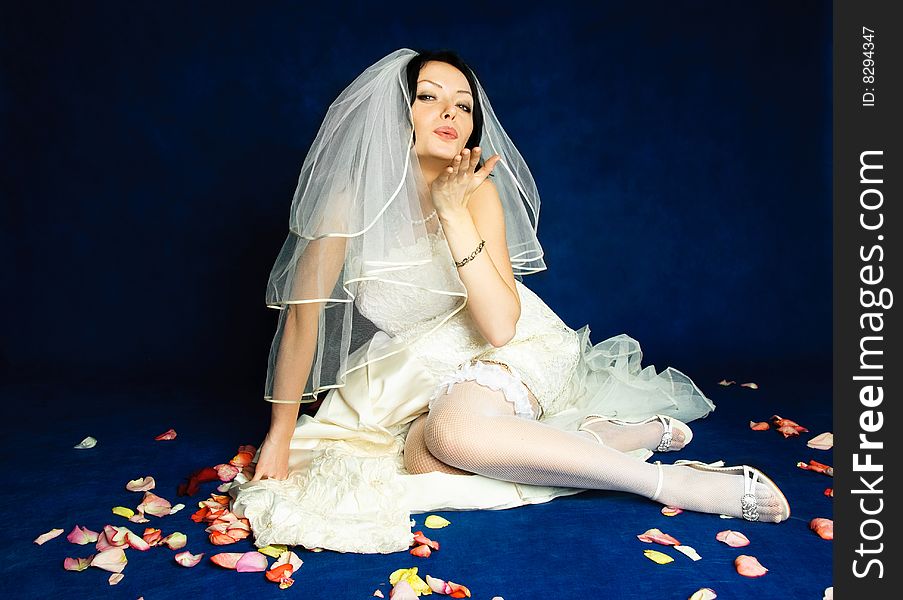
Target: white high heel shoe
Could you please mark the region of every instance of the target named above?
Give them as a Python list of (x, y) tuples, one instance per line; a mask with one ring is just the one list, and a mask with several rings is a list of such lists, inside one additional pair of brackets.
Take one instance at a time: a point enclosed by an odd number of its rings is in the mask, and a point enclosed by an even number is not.
[[(778, 523), (788, 519), (791, 513), (790, 505), (785, 496), (774, 482), (758, 469), (745, 465), (725, 467), (723, 461), (708, 463), (692, 460), (677, 460), (674, 465), (685, 466), (704, 471), (738, 474), (742, 474), (744, 478), (744, 492), (740, 499), (742, 519), (750, 521), (759, 521), (758, 502), (755, 493), (755, 486), (760, 480), (769, 487), (781, 504), (781, 513), (773, 518), (773, 522)], [(661, 491), (663, 484), (663, 469), (660, 461), (656, 461), (658, 468), (658, 483), (651, 500), (656, 501)]]
[(587, 432), (594, 436), (600, 443), (604, 443), (601, 437), (595, 432), (585, 427), (598, 422), (609, 422), (621, 426), (638, 426), (647, 424), (656, 421), (660, 421), (663, 426), (663, 431), (661, 439), (654, 451), (663, 452), (672, 451), (671, 444), (673, 437), (673, 430), (675, 429), (681, 432), (684, 437), (683, 448), (693, 439), (693, 432), (686, 424), (679, 420), (669, 416), (658, 414), (639, 422), (629, 422), (594, 414), (589, 414), (581, 425), (578, 430)]

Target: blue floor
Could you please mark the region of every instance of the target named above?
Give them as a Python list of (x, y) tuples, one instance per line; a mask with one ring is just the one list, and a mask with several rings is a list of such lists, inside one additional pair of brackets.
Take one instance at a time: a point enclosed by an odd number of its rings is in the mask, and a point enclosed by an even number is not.
[[(819, 598), (831, 584), (832, 542), (821, 540), (807, 528), (812, 517), (832, 518), (832, 500), (822, 494), (833, 479), (796, 468), (796, 462), (814, 459), (832, 465), (832, 452), (806, 448), (806, 440), (832, 428), (830, 367), (808, 372), (710, 373), (686, 370), (718, 406), (711, 416), (693, 424), (695, 439), (685, 451), (660, 455), (664, 462), (687, 458), (758, 466), (779, 484), (791, 502), (793, 517), (783, 525), (752, 523), (687, 512), (671, 518), (660, 515), (660, 505), (629, 494), (593, 491), (507, 511), (443, 512), (453, 525), (425, 533), (441, 543), (441, 550), (424, 560), (403, 552), (391, 555), (359, 555), (295, 550), (304, 561), (291, 589), (281, 590), (261, 573), (239, 573), (214, 566), (207, 558), (214, 553), (254, 550), (250, 539), (222, 548), (209, 544), (204, 526), (189, 519), (198, 502), (215, 490), (216, 482), (203, 483), (199, 495), (178, 498), (177, 487), (195, 469), (229, 461), (241, 444), (259, 444), (269, 415), (256, 390), (197, 390), (139, 387), (111, 389), (96, 386), (10, 385), (0, 386), (0, 400), (8, 409), (4, 471), (13, 483), (4, 487), (2, 570), (5, 597), (22, 598), (127, 598), (302, 597), (308, 599), (367, 599), (379, 587), (388, 599), (388, 575), (396, 569), (418, 565), (421, 573), (468, 585), (474, 598), (515, 600), (539, 598), (687, 598), (698, 588), (712, 587), (720, 598)], [(186, 533), (191, 553), (207, 553), (199, 565), (188, 570), (176, 564), (169, 549), (129, 550), (123, 581), (109, 587), (109, 573), (93, 567), (81, 572), (64, 571), (63, 558), (89, 556), (95, 548), (70, 544), (65, 537), (77, 523), (98, 532), (107, 524), (126, 525), (140, 535), (147, 526)], [(125, 490), (126, 481), (147, 475), (155, 476), (158, 495), (188, 505), (182, 512), (138, 526), (110, 513), (113, 505), (135, 506), (142, 495)], [(748, 420), (767, 420), (776, 413), (809, 427), (810, 433), (786, 440), (775, 431), (753, 432)], [(700, 552), (702, 560), (695, 563), (669, 547), (641, 543), (635, 536), (655, 526)], [(738, 576), (732, 562), (739, 554), (755, 555), (770, 572), (757, 580)], [(715, 533), (724, 529), (737, 529), (753, 542), (745, 548), (734, 549), (714, 540)], [(657, 549), (674, 557), (674, 562), (659, 566), (643, 556), (644, 549)], [(716, 385), (723, 378), (757, 381), (759, 390)], [(31, 540), (54, 527), (65, 533), (40, 547)], [(99, 441), (90, 451), (71, 448), (89, 434)], [(154, 436), (173, 427), (179, 435), (175, 441), (155, 442)], [(413, 515), (420, 529), (424, 516)]]

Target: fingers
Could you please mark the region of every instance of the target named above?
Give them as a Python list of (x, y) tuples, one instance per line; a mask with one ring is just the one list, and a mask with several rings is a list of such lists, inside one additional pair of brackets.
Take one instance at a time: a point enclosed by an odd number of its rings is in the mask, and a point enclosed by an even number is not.
[(475, 175), (481, 178), (486, 178), (493, 170), (500, 159), (500, 155), (496, 154), (491, 157), (485, 161), (483, 166)]

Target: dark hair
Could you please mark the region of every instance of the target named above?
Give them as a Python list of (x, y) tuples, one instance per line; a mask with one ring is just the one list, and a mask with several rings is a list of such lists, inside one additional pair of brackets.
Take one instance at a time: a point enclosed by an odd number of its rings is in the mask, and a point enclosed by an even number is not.
[[(421, 51), (408, 62), (406, 69), (407, 82), (411, 105), (415, 102), (416, 96), (417, 82), (420, 70), (425, 63), (431, 61), (443, 62), (453, 66), (463, 73), (467, 80), (473, 93), (473, 108), (472, 112), (473, 130), (464, 147), (471, 149), (479, 145), (482, 136), (483, 122), (483, 114), (477, 91), (476, 78), (472, 69), (454, 52), (450, 50), (440, 50), (438, 51)], [(480, 167), (483, 162), (481, 158)]]

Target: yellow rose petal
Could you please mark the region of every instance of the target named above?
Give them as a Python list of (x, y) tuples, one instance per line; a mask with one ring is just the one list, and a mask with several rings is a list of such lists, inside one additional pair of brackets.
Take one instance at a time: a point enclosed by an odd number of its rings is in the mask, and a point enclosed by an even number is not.
[(425, 520), (424, 525), (428, 528), (434, 529), (443, 528), (451, 524), (451, 522), (442, 517), (437, 515), (428, 515)]
[(674, 561), (674, 559), (670, 556), (661, 552), (654, 550), (644, 550), (644, 556), (657, 563), (658, 564), (666, 564)]
[(279, 544), (277, 545), (272, 544), (265, 547), (257, 549), (259, 552), (277, 559), (285, 552), (287, 551), (287, 546)]
[(135, 511), (127, 507), (117, 506), (112, 509), (112, 512), (115, 514), (126, 518), (130, 518), (135, 515)]

